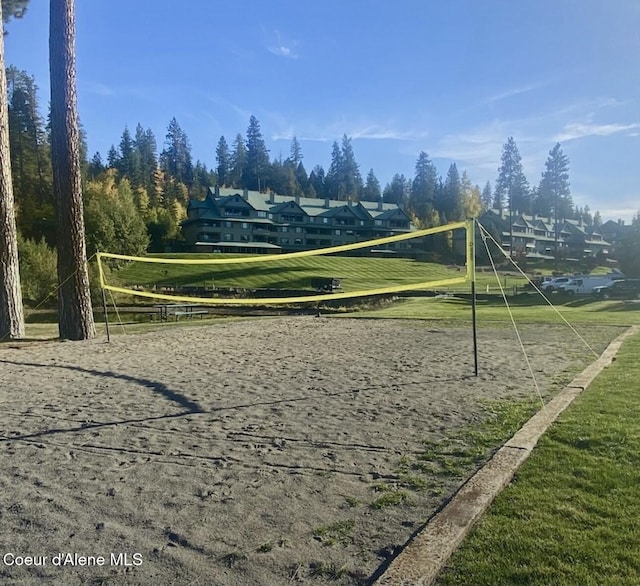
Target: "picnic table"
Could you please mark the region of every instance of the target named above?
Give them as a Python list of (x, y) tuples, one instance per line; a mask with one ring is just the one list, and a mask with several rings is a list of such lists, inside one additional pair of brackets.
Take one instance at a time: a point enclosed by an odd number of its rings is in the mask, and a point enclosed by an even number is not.
[(197, 315), (203, 316), (209, 312), (201, 306), (188, 303), (167, 303), (165, 304), (156, 304), (155, 307), (160, 321), (168, 321), (170, 317), (175, 317), (177, 322), (180, 317), (191, 318)]

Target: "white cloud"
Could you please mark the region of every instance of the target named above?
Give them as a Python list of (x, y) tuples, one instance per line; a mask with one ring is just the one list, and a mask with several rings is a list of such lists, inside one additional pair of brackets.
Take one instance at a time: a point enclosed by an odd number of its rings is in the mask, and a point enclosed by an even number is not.
[(503, 100), (512, 97), (530, 92), (544, 87), (548, 85), (548, 82), (537, 82), (518, 87), (513, 88), (486, 98), (482, 103), (488, 104)]
[(631, 136), (638, 135), (634, 131), (640, 128), (640, 123), (624, 124), (619, 124), (615, 123), (611, 124), (571, 123), (565, 126), (562, 132), (554, 136), (554, 142), (565, 142), (591, 136), (609, 136), (626, 132)]
[(294, 40), (283, 40), (281, 33), (277, 30), (275, 30), (270, 34), (263, 30), (266, 38), (266, 49), (272, 54), (279, 57), (293, 59), (297, 59), (299, 55), (297, 52), (298, 42)]
[[(102, 97), (113, 97), (117, 98), (128, 97), (144, 100), (154, 99), (159, 93), (166, 92), (166, 88), (161, 86), (156, 87), (150, 86), (116, 86), (97, 81), (83, 80), (78, 81), (78, 87), (81, 92), (96, 95)], [(176, 85), (171, 88), (175, 89)]]
[(277, 56), (284, 57), (292, 58), (296, 58), (297, 56), (290, 47), (287, 47), (283, 45), (278, 46), (267, 46), (268, 51)]
[(352, 127), (351, 131), (347, 132), (347, 136), (356, 139), (387, 140), (413, 141), (426, 138), (430, 133), (426, 130), (422, 129), (400, 130), (390, 126), (386, 127), (378, 125), (368, 125), (370, 126)]
[(513, 125), (498, 121), (494, 121), (490, 124), (472, 131), (444, 135), (430, 152), (433, 157), (449, 159), (463, 164), (482, 169), (497, 169), (503, 146), (509, 136), (514, 136), (518, 145), (526, 140), (514, 132)]
[(414, 141), (426, 138), (430, 133), (424, 129), (416, 129), (406, 130), (397, 128), (390, 124), (386, 125), (348, 122), (342, 121), (334, 122), (324, 127), (299, 125), (295, 130), (290, 123), (281, 124), (281, 129), (271, 134), (272, 140), (290, 140), (295, 134), (299, 140), (327, 142), (339, 141), (344, 134), (354, 140), (381, 140)]

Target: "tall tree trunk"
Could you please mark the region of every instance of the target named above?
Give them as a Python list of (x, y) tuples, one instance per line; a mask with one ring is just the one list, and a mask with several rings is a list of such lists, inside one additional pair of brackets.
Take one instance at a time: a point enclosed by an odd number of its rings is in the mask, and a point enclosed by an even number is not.
[(83, 340), (95, 337), (95, 331), (87, 266), (80, 164), (80, 147), (76, 95), (75, 62), (75, 11), (74, 0), (50, 0), (50, 34), (51, 128), (52, 160), (54, 183), (54, 194), (57, 204), (57, 222), (58, 278), (59, 282), (58, 311), (59, 334), (62, 339)]
[[(9, 145), (8, 108), (7, 83), (4, 61), (4, 39), (0, 33), (0, 340), (23, 338), (25, 333), (24, 318), (20, 280), (15, 213)], [(2, 23), (2, 8), (0, 3), (0, 23)]]

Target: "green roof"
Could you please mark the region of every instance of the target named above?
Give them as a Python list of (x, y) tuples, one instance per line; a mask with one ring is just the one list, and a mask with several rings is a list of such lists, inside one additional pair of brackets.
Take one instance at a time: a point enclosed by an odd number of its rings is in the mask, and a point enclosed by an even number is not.
[[(310, 216), (335, 215), (337, 210), (346, 206), (350, 207), (356, 216), (362, 220), (369, 216), (373, 218), (387, 217), (389, 212), (396, 212), (401, 209), (395, 204), (361, 201), (350, 204), (346, 201), (315, 198), (285, 196), (273, 193), (264, 193), (256, 191), (246, 191), (235, 188), (219, 187), (217, 197), (215, 188), (209, 188), (208, 200), (213, 200), (222, 204), (225, 198), (240, 196), (254, 209), (258, 211), (265, 211), (278, 214), (285, 205), (294, 202), (299, 205), (306, 214)], [(198, 208), (207, 206), (206, 200), (202, 201), (191, 200), (189, 206)]]

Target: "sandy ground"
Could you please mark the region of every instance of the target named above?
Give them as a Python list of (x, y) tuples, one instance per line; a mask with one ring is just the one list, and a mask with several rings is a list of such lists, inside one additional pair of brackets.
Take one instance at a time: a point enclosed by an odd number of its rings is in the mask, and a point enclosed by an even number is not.
[[(432, 446), (483, 420), (488, 401), (537, 397), (512, 329), (479, 329), (480, 376), (474, 378), (471, 331), (428, 322), (318, 318), (306, 316), (223, 322), (207, 326), (162, 329), (150, 334), (118, 336), (108, 345), (105, 340), (0, 347), (0, 581), (4, 584), (200, 584), (207, 585), (364, 584), (458, 487), (463, 477), (421, 470), (421, 486), (403, 486), (402, 466), (419, 460), (427, 442)], [(520, 332), (544, 396), (592, 359), (568, 329), (532, 325)], [(619, 331), (612, 328), (591, 333), (591, 341), (599, 352)], [(401, 502), (375, 508), (379, 496), (399, 496)]]

